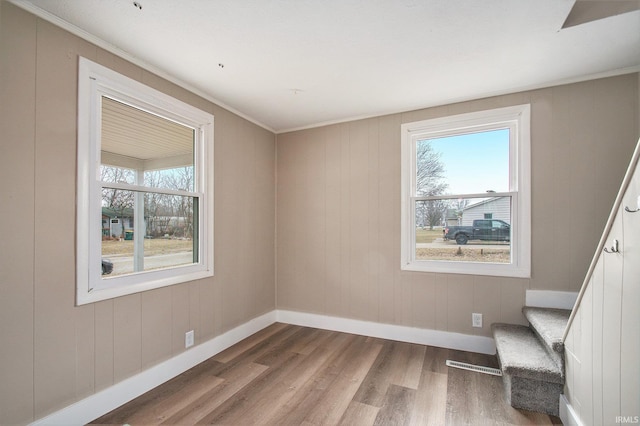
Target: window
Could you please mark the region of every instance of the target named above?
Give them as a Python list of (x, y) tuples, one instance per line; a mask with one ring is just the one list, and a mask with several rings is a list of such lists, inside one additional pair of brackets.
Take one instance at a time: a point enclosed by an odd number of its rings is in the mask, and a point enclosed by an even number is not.
[(77, 301), (79, 305), (201, 278), (213, 275), (213, 116), (86, 59), (80, 57), (78, 97), (78, 189), (77, 212)]
[(402, 219), (401, 266), (403, 270), (520, 277), (530, 277), (530, 105), (517, 106), (402, 124)]

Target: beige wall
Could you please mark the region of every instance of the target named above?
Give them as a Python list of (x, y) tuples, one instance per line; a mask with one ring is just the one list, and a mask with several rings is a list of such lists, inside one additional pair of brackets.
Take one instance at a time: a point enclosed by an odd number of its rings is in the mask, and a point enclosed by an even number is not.
[[(275, 136), (235, 115), (7, 3), (1, 1), (0, 156), (0, 358), (0, 424), (24, 423), (44, 416), (184, 351), (184, 332), (194, 329), (197, 345), (275, 307), (274, 259), (275, 221)], [(76, 106), (78, 54), (215, 114), (215, 277), (75, 308), (74, 304), (75, 266)]]
[[(521, 312), (527, 289), (578, 291), (587, 270), (638, 137), (638, 75), (623, 76), (491, 98), (277, 135), (277, 307), (283, 309), (469, 334), (490, 335), (490, 324), (497, 321), (523, 323)], [(532, 278), (523, 279), (400, 271), (400, 124), (406, 122), (530, 102), (532, 109)], [(484, 328), (471, 327), (471, 312), (484, 313)]]
[[(15, 7), (0, 0), (0, 197), (0, 424), (22, 423), (40, 418), (183, 351), (184, 332), (194, 328), (198, 344), (271, 309), (277, 308), (488, 336), (488, 325), (495, 321), (523, 322), (520, 311), (527, 288), (578, 291), (638, 135), (638, 75), (625, 76), (376, 118), (281, 135), (277, 137), (243, 119)], [(76, 308), (74, 304), (76, 89), (79, 54), (210, 112), (215, 116), (216, 277)], [(400, 123), (524, 102), (532, 102), (533, 248), (533, 278), (517, 279), (403, 272), (399, 271), (400, 151)], [(470, 312), (484, 312), (485, 327), (481, 330), (470, 328)], [(273, 248), (277, 208), (277, 257)], [(274, 199), (277, 149), (277, 206)]]

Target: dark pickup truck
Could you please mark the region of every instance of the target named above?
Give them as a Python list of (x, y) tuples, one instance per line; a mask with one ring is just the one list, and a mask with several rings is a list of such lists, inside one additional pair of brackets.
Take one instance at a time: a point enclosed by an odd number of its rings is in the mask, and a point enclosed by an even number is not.
[(470, 240), (503, 241), (510, 241), (510, 225), (502, 220), (484, 219), (473, 220), (473, 226), (449, 226), (444, 229), (444, 240), (455, 240), (460, 245), (464, 245)]

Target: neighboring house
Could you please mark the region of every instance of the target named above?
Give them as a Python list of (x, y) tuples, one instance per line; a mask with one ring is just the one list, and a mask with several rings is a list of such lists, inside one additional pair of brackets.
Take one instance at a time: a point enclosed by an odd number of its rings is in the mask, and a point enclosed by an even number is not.
[(510, 224), (510, 197), (494, 197), (472, 205), (467, 206), (462, 212), (461, 223), (462, 226), (471, 226), (474, 220), (481, 219), (491, 219), (502, 220)]
[(124, 235), (124, 231), (133, 229), (134, 225), (133, 209), (129, 208), (122, 209), (122, 210), (106, 207), (102, 207), (102, 235), (105, 236), (119, 237)]
[(461, 219), (462, 217), (458, 215), (458, 210), (454, 209), (447, 209), (445, 213), (445, 226), (457, 226), (461, 224)]

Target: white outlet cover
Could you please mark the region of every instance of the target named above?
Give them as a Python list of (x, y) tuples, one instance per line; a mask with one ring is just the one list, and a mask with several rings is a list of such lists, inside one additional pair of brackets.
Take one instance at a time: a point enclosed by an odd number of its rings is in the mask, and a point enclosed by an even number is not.
[(474, 327), (481, 328), (482, 326), (482, 314), (480, 313), (473, 313), (472, 316), (472, 326)]
[(194, 345), (194, 330), (192, 330), (185, 333), (185, 348), (188, 348)]

